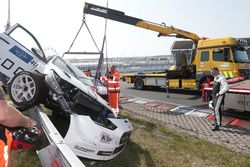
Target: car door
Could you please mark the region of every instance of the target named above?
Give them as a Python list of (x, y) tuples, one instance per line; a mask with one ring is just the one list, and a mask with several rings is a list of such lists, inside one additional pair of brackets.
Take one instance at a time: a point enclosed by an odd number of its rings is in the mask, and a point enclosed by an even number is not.
[(44, 64), (46, 63), (46, 59), (43, 51), (39, 43), (33, 35), (26, 29), (20, 25), (16, 24), (7, 30), (7, 31), (0, 34), (0, 72), (2, 73), (11, 79), (13, 76), (22, 71), (31, 71), (35, 69), (39, 62), (40, 63)]

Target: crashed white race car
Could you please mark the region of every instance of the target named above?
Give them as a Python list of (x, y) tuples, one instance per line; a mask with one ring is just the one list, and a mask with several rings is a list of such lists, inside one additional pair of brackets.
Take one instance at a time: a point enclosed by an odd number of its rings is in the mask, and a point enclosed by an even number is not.
[[(20, 108), (25, 109), (41, 103), (55, 112), (65, 115), (70, 121), (69, 127), (64, 139), (76, 155), (90, 159), (103, 160), (109, 160), (115, 157), (121, 153), (132, 132), (132, 126), (128, 119), (123, 119), (118, 116), (98, 94), (80, 81), (71, 64), (60, 57), (56, 56), (46, 61), (44, 53), (39, 43), (31, 33), (17, 23), (16, 25), (4, 33), (0, 34), (0, 68), (1, 72), (11, 79), (9, 86), (9, 92), (11, 100)], [(33, 41), (39, 49), (34, 49), (34, 47), (28, 47), (20, 42), (11, 35), (17, 29), (23, 30)]]

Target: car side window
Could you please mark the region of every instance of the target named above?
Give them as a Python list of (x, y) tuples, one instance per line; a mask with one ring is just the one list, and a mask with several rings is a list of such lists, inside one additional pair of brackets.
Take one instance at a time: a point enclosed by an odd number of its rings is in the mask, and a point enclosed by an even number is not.
[(31, 52), (33, 51), (30, 49), (35, 48), (39, 48), (33, 38), (26, 32), (22, 29), (22, 28), (18, 27), (8, 35), (12, 38), (27, 49)]
[(8, 33), (7, 35), (23, 47), (25, 48), (36, 56), (37, 58), (46, 63), (46, 58), (42, 49), (42, 48), (37, 40), (30, 32), (20, 25), (19, 25), (14, 28), (14, 29), (9, 32)]

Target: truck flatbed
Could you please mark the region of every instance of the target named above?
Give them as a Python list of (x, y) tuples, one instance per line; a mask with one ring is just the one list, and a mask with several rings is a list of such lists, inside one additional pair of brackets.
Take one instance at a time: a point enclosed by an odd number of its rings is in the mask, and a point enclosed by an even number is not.
[(243, 92), (241, 93), (246, 93), (250, 94), (250, 79), (246, 79), (248, 80), (244, 80), (240, 82), (230, 84), (229, 86), (230, 92), (236, 92), (237, 90)]
[[(233, 109), (239, 111), (245, 111), (250, 112), (250, 79), (243, 80), (240, 78), (236, 78), (232, 80), (228, 80), (229, 85), (229, 89), (227, 93), (226, 92), (224, 107), (225, 105), (225, 108)], [(204, 102), (207, 101), (209, 101), (211, 98), (212, 84), (207, 84), (203, 87), (202, 94), (202, 98)]]
[[(232, 79), (230, 84), (230, 79), (229, 82), (229, 88), (228, 93), (237, 93), (250, 94), (250, 79), (243, 80), (239, 79), (238, 82), (232, 82)], [(204, 89), (206, 91), (210, 91), (212, 90), (212, 86), (205, 86)]]

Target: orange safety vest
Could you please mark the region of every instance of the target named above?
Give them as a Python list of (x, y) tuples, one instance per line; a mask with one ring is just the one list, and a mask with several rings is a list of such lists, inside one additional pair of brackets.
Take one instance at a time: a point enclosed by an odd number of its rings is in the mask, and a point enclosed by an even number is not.
[(108, 92), (111, 93), (120, 93), (120, 90), (119, 81), (116, 81), (108, 80)]
[(10, 165), (10, 159), (9, 155), (11, 146), (12, 139), (12, 135), (11, 134), (7, 128), (4, 128), (0, 130), (0, 167), (9, 167)]
[(119, 81), (119, 74), (116, 69), (113, 73), (110, 74), (113, 76), (113, 81)]
[(119, 78), (119, 74), (116, 70), (111, 74), (113, 78), (108, 80), (108, 92), (111, 93), (120, 93), (120, 89)]
[(116, 70), (112, 73), (109, 74), (112, 76), (109, 80), (108, 78), (108, 93), (109, 103), (110, 107), (114, 109), (117, 114), (119, 113), (119, 106), (120, 90), (119, 78), (119, 74)]

